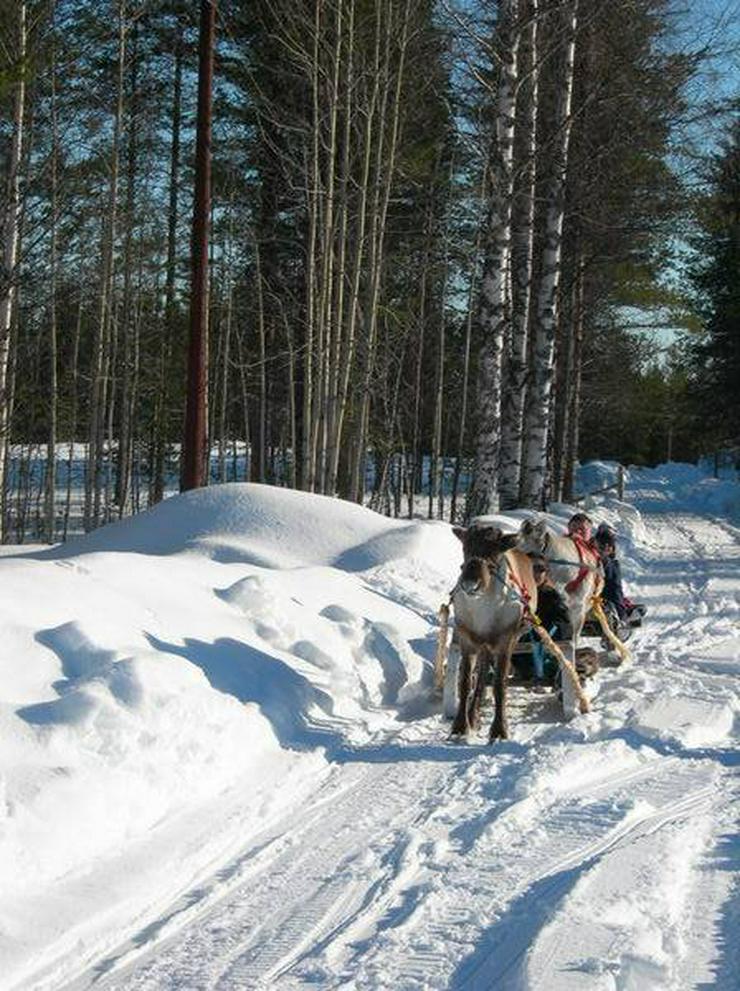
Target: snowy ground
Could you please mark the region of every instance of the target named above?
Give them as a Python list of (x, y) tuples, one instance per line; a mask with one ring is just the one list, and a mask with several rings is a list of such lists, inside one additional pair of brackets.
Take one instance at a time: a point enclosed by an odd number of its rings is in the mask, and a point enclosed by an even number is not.
[(563, 724), (553, 698), (513, 692), (511, 742), (448, 744), (448, 726), (428, 697), (436, 611), (457, 571), (460, 548), (446, 524), (393, 521), (341, 502), (260, 486), (227, 486), (192, 494), (55, 550), (19, 550), (0, 559), (0, 988), (56, 989), (453, 988), (615, 991), (738, 987), (740, 907), (739, 758), (740, 554), (737, 483), (714, 482), (687, 465), (631, 473), (626, 504), (606, 499), (592, 515), (618, 523), (631, 592), (650, 606), (649, 621), (633, 642), (633, 665), (603, 670), (592, 713)]

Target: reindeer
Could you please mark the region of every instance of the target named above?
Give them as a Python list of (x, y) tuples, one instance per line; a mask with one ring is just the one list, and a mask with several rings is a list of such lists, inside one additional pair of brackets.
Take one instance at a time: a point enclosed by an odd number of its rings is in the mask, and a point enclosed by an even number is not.
[(498, 527), (477, 524), (468, 528), (454, 527), (453, 531), (463, 545), (464, 561), (459, 579), (451, 597), (461, 655), (459, 703), (451, 732), (452, 736), (467, 736), (470, 731), (478, 728), (480, 721), (480, 706), (489, 666), (494, 664), (494, 691), (495, 713), (489, 733), (489, 741), (509, 738), (506, 714), (506, 691), (512, 652), (520, 632), (527, 607), (536, 610), (537, 589), (530, 560), (525, 553), (514, 548), (519, 538), (517, 534), (504, 535)]
[(603, 577), (597, 554), (568, 536), (558, 536), (549, 530), (545, 521), (527, 519), (522, 522), (515, 545), (526, 554), (543, 558), (547, 565), (547, 572), (551, 582), (566, 596), (575, 642), (580, 634), (594, 596), (599, 594), (603, 586)]
[(629, 660), (629, 652), (613, 633), (598, 601), (604, 584), (602, 570), (598, 554), (581, 540), (567, 536), (559, 536), (549, 530), (545, 521), (527, 519), (522, 522), (516, 538), (516, 547), (526, 554), (543, 558), (547, 565), (548, 575), (553, 585), (565, 594), (573, 630), (573, 657), (584, 623), (592, 605), (605, 637), (624, 660)]

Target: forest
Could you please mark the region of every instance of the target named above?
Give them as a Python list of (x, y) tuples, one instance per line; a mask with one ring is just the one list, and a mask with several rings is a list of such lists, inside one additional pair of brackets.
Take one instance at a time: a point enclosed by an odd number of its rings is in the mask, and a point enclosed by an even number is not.
[[(198, 300), (203, 339), (201, 392), (206, 468), (199, 484), (244, 480), (288, 486), (365, 503), (382, 512), (462, 520), (486, 511), (572, 499), (577, 461), (597, 457), (641, 466), (738, 450), (740, 342), (740, 103), (710, 81), (737, 52), (721, 51), (729, 8), (718, 3), (710, 41), (676, 0), (201, 0), (0, 0), (0, 538), (3, 542), (56, 541), (148, 507), (181, 488), (188, 397), (194, 390), (189, 341)], [(207, 153), (210, 184), (198, 214), (196, 145), (206, 47), (214, 64)], [(207, 238), (205, 294), (193, 293), (197, 232)]]

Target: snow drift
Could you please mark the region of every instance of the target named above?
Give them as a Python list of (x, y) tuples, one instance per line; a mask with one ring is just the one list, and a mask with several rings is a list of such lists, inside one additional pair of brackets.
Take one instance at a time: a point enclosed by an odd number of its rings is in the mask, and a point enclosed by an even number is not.
[[(140, 516), (110, 525), (59, 548), (3, 556), (0, 621), (4, 633), (0, 650), (0, 972), (10, 973), (22, 957), (14, 920), (32, 909), (50, 884), (89, 870), (157, 827), (203, 806), (232, 786), (272, 792), (300, 765), (313, 770), (340, 747), (355, 745), (392, 726), (410, 704), (426, 697), (433, 643), (433, 600), (418, 608), (410, 588), (421, 571), (442, 591), (460, 553), (447, 525), (392, 521), (356, 505), (315, 495), (238, 483), (175, 497)], [(409, 605), (391, 600), (383, 589), (409, 585)], [(40, 932), (41, 944), (55, 934)]]

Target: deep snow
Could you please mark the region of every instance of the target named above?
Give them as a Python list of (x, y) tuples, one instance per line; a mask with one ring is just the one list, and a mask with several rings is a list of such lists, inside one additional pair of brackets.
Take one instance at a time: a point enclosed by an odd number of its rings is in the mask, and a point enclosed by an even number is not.
[[(512, 692), (513, 741), (495, 746), (451, 744), (430, 688), (437, 610), (458, 571), (459, 545), (446, 524), (394, 521), (338, 500), (254, 485), (226, 485), (189, 494), (56, 549), (9, 552), (0, 557), (2, 639), (0, 653), (0, 988), (21, 988), (523, 988), (554, 989), (735, 988), (738, 909), (737, 678), (740, 656), (737, 483), (710, 479), (691, 465), (630, 472), (626, 502), (600, 498), (592, 513), (617, 525), (630, 591), (650, 604), (650, 620), (633, 641), (633, 665), (603, 670), (593, 712), (563, 724), (554, 699)], [(584, 473), (583, 488), (609, 484), (614, 466), (595, 463)], [(551, 522), (561, 527), (570, 507), (552, 507)], [(514, 529), (522, 513), (497, 518)]]

